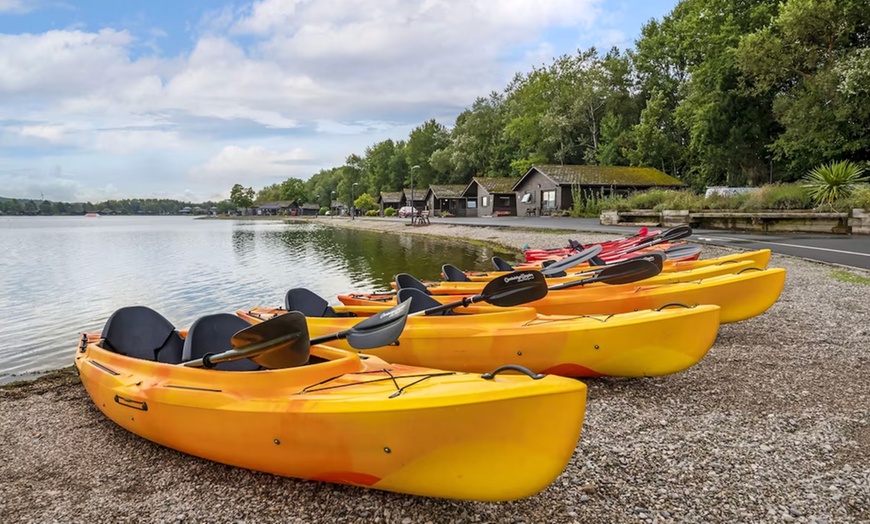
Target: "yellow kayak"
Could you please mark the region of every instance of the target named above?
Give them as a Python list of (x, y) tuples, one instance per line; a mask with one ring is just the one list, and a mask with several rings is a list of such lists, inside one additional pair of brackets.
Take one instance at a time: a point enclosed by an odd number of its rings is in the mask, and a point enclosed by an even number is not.
[[(771, 254), (769, 248), (755, 251), (745, 251), (715, 258), (685, 261), (665, 260), (661, 272), (665, 273), (691, 271), (716, 266), (725, 266), (745, 262), (751, 262), (750, 266), (763, 269), (768, 266)], [(509, 273), (504, 271), (480, 272), (469, 271), (465, 273), (470, 280), (486, 282), (497, 276)], [(586, 263), (576, 267), (565, 270), (569, 278), (573, 275), (602, 269), (607, 266), (590, 266)], [(527, 269), (537, 267), (532, 265), (527, 266), (523, 265), (516, 269)]]
[[(756, 267), (752, 261), (742, 261), (723, 265), (713, 265), (700, 268), (673, 272), (663, 272), (649, 278), (630, 284), (623, 284), (620, 286), (651, 286), (699, 280), (718, 276), (738, 273), (752, 267)], [(424, 282), (431, 295), (467, 295), (479, 293), (488, 282), (494, 278), (509, 274), (505, 273), (492, 273), (488, 280), (475, 280), (466, 282), (450, 281)], [(549, 286), (578, 281), (586, 277), (592, 276), (592, 273), (583, 275), (579, 274), (562, 277), (550, 277), (545, 280)], [(618, 287), (602, 282), (597, 282), (581, 286), (588, 289), (597, 288), (611, 288)], [(392, 282), (391, 287), (396, 288), (396, 283)]]
[[(716, 339), (719, 325), (719, 308), (711, 304), (687, 308), (665, 308), (660, 311), (648, 310), (612, 315), (570, 316), (540, 315), (531, 307), (500, 308), (488, 306), (459, 307), (453, 311), (457, 314), (442, 316), (409, 316), (397, 345), (390, 345), (367, 352), (391, 362), (471, 372), (484, 372), (503, 365), (519, 364), (535, 372), (577, 377), (613, 376), (630, 377), (656, 376), (676, 373), (694, 365), (704, 357)], [(339, 315), (351, 314), (358, 318), (343, 316), (315, 317), (305, 314), (309, 330), (313, 336), (345, 330), (366, 317), (384, 310), (385, 306), (336, 306), (331, 310)], [(236, 313), (252, 323), (286, 313), (286, 309), (254, 308)], [(336, 347), (350, 348), (345, 342), (339, 340)]]
[[(655, 286), (635, 285), (621, 285), (597, 287), (573, 288), (549, 292), (544, 298), (524, 304), (535, 308), (540, 314), (553, 315), (611, 314), (659, 308), (675, 303), (691, 306), (702, 304), (720, 305), (720, 322), (724, 324), (751, 318), (764, 312), (776, 302), (784, 286), (786, 273), (785, 269), (773, 268), (762, 270), (751, 270), (732, 275), (725, 275), (694, 281)], [(344, 305), (395, 304), (395, 294), (351, 293), (337, 296)], [(459, 299), (461, 295), (433, 295), (440, 302), (447, 303)]]
[[(103, 335), (84, 334), (74, 360), (83, 384), (96, 406), (109, 418), (131, 432), (162, 445), (217, 462), (279, 475), (347, 484), (418, 495), (487, 501), (511, 500), (533, 495), (548, 486), (563, 470), (577, 445), (585, 409), (586, 388), (581, 382), (556, 376), (532, 377), (521, 374), (470, 374), (391, 364), (378, 358), (320, 345), (311, 345), (308, 363), (294, 368), (235, 371), (178, 366), (175, 361), (194, 346), (194, 326), (189, 333), (176, 331), (162, 316), (160, 321), (126, 322), (139, 337), (120, 342), (108, 323)], [(145, 347), (142, 337), (157, 340), (154, 347)], [(246, 326), (252, 326), (234, 315), (224, 315)], [(230, 346), (228, 342), (213, 347), (220, 352)], [(224, 317), (220, 325), (237, 329)]]

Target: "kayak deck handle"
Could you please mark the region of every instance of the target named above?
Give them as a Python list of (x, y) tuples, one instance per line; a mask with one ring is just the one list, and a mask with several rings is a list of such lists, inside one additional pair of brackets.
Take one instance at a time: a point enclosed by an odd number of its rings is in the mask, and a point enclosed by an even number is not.
[(682, 307), (688, 309), (690, 309), (695, 306), (690, 306), (685, 304), (676, 302), (671, 302), (673, 303), (668, 303), (656, 309), (656, 311), (661, 311), (664, 309), (671, 307)]
[(148, 411), (148, 407), (146, 402), (122, 397), (116, 394), (114, 397), (114, 401), (120, 405), (123, 406), (142, 411)]
[(503, 365), (491, 372), (482, 374), (481, 377), (485, 380), (493, 380), (497, 374), (509, 370), (518, 371), (528, 376), (534, 380), (538, 380), (543, 378), (547, 375), (535, 373), (523, 366), (517, 365)]

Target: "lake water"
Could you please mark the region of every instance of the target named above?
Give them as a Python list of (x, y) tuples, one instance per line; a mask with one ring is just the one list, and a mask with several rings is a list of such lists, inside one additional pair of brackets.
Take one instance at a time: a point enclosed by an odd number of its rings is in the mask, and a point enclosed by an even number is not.
[(180, 328), (185, 328), (200, 315), (264, 305), (283, 305), (285, 291), (294, 287), (307, 287), (335, 304), (337, 293), (386, 289), (396, 273), (407, 272), (419, 278), (438, 279), (441, 264), (448, 262), (463, 268), (489, 268), (493, 250), (446, 240), (324, 227), (320, 218), (306, 223), (285, 224), (279, 221), (198, 220), (188, 217), (0, 217), (0, 311), (4, 312), (0, 328), (0, 383), (9, 381), (16, 375), (71, 365), (80, 331), (100, 331), (108, 316), (119, 307), (142, 304), (158, 311)]

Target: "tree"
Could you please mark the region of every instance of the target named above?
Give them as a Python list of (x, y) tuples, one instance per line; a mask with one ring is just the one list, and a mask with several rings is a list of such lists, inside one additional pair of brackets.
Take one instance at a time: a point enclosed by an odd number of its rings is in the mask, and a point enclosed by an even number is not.
[(300, 204), (307, 202), (308, 196), (305, 184), (301, 179), (291, 177), (280, 184), (280, 200), (289, 201), (294, 201)]
[(354, 207), (364, 212), (377, 207), (375, 200), (367, 193), (362, 193), (354, 202)]
[(256, 193), (257, 195), (255, 201), (259, 203), (272, 202), (281, 200), (281, 184), (276, 183), (265, 187)]
[(773, 114), (783, 129), (771, 146), (777, 157), (786, 161), (795, 176), (818, 164), (841, 159), (864, 161), (870, 160), (870, 92), (870, 22), (866, 2), (855, 0), (786, 0), (770, 25), (743, 37), (736, 54), (740, 70), (746, 75), (751, 91), (773, 97)]
[(236, 207), (245, 209), (246, 214), (248, 209), (253, 204), (254, 198), (254, 191), (251, 187), (245, 188), (240, 184), (237, 183), (232, 187), (230, 195), (230, 200)]
[(414, 179), (418, 187), (423, 188), (436, 181), (435, 172), (430, 163), (430, 159), (433, 153), (448, 146), (450, 142), (449, 134), (445, 127), (432, 118), (420, 126), (411, 131), (406, 148), (407, 152), (407, 161), (410, 166), (419, 165), (420, 169), (415, 170)]

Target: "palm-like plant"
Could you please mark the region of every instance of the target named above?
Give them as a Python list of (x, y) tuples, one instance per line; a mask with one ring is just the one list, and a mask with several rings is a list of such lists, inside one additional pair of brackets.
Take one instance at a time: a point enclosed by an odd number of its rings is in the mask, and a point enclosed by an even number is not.
[(849, 161), (841, 161), (821, 165), (810, 171), (803, 179), (803, 187), (807, 188), (810, 194), (817, 204), (832, 204), (837, 200), (848, 197), (856, 186), (863, 181), (862, 176), (864, 169)]

